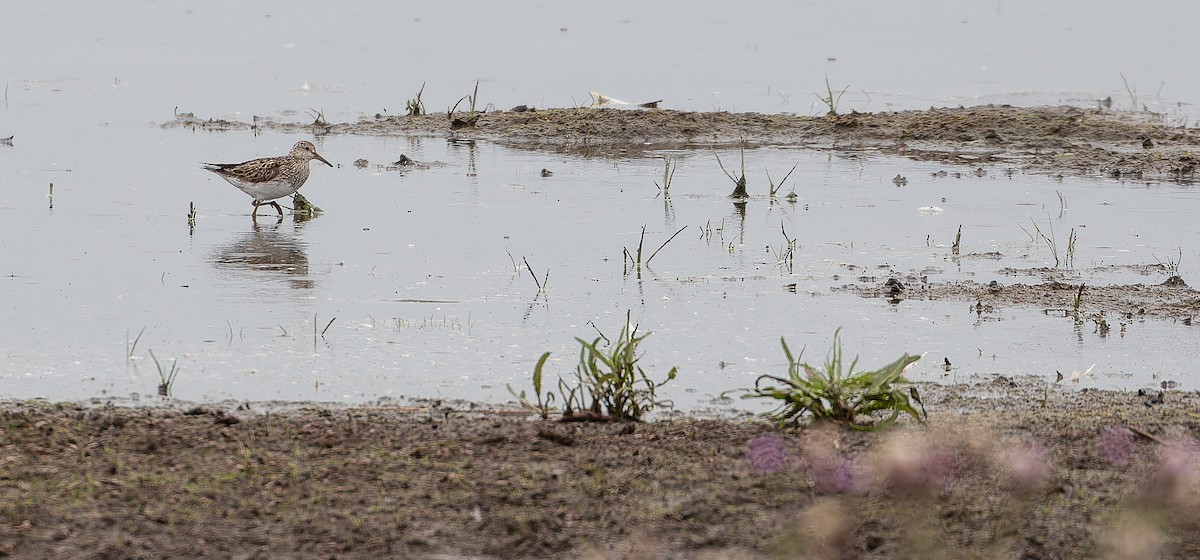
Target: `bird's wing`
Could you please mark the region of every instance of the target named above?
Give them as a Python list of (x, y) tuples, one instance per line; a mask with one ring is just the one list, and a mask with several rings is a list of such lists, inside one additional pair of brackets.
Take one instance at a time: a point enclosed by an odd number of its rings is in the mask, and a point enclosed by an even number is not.
[(248, 182), (259, 182), (270, 181), (279, 177), (283, 168), (283, 161), (278, 158), (263, 158), (235, 164), (218, 164), (204, 163), (207, 169), (220, 175), (233, 177)]

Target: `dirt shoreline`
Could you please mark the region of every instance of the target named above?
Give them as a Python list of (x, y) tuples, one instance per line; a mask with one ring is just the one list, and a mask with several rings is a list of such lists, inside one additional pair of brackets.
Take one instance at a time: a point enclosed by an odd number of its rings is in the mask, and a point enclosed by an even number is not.
[[(1014, 283), (961, 281), (951, 282), (922, 281), (921, 277), (911, 274), (893, 276), (884, 281), (873, 277), (870, 281), (836, 287), (833, 291), (853, 293), (865, 298), (883, 298), (895, 304), (905, 300), (951, 300), (972, 303), (972, 309), (979, 315), (989, 315), (1004, 307), (1017, 306), (1037, 309), (1047, 314), (1058, 316), (1071, 316), (1076, 314), (1083, 319), (1110, 322), (1111, 326), (1151, 317), (1191, 325), (1200, 311), (1200, 292), (1190, 287), (1179, 276), (1171, 276), (1162, 282), (1151, 284), (1091, 285), (1085, 282), (1056, 279), (1033, 283)], [(1062, 271), (1048, 270), (1039, 272), (1052, 277), (1060, 275)]]
[[(517, 148), (554, 150), (592, 155), (639, 154), (648, 150), (743, 144), (750, 146), (796, 146), (847, 151), (872, 150), (880, 153), (966, 165), (1001, 164), (1017, 169), (1060, 174), (1080, 174), (1149, 181), (1193, 182), (1200, 157), (1194, 153), (1200, 145), (1195, 129), (1172, 125), (1160, 114), (1065, 106), (1035, 107), (990, 105), (964, 108), (932, 108), (928, 110), (815, 116), (778, 114), (600, 109), (545, 109), (480, 113), (473, 127), (453, 128), (446, 113), (412, 117), (380, 114), (345, 123), (313, 122), (283, 122), (279, 119), (255, 117), (251, 123), (197, 117), (187, 112), (161, 126), (217, 131), (250, 129), (314, 135), (351, 134), (382, 136), (434, 136), (465, 141), (486, 140)], [(458, 112), (453, 117), (462, 121), (470, 117)]]
[(16, 558), (157, 558), (173, 556), (257, 558), (982, 558), (1196, 557), (1200, 549), (1200, 484), (1197, 479), (1200, 394), (1192, 392), (1136, 393), (1088, 390), (1038, 379), (997, 378), (952, 386), (922, 385), (928, 426), (909, 421), (878, 434), (822, 426), (781, 429), (756, 418), (668, 419), (644, 424), (562, 423), (534, 420), (519, 412), (441, 407), (290, 407), (282, 411), (221, 405), (127, 408), (9, 401), (0, 406), (0, 556)]
[[(21, 558), (547, 558), (1196, 558), (1200, 547), (1200, 393), (1170, 390), (1133, 392), (1095, 390), (1065, 380), (991, 378), (920, 387), (929, 422), (908, 421), (877, 434), (821, 425), (783, 428), (746, 416), (670, 417), (644, 424), (560, 423), (532, 419), (522, 412), (476, 405), (358, 406), (264, 403), (127, 407), (0, 401), (0, 557)], [(830, 150), (868, 151), (975, 166), (992, 164), (1050, 174), (1082, 174), (1148, 181), (1194, 181), (1196, 138), (1193, 130), (1167, 125), (1159, 115), (1069, 107), (990, 106), (826, 117), (662, 111), (563, 109), (483, 113), (474, 126), (452, 130), (445, 114), (412, 118), (378, 115), (350, 123), (307, 124), (255, 118), (251, 123), (179, 117), (163, 126), (216, 131), (257, 129), (296, 133), (436, 136), (458, 141), (487, 140), (517, 147), (609, 156), (670, 147), (791, 145)], [(971, 300), (982, 312), (995, 303), (1071, 309), (1078, 287), (1064, 280), (1025, 284), (931, 284), (901, 275), (904, 288), (866, 280), (843, 289), (868, 297), (936, 298)], [(1086, 311), (1146, 314), (1189, 321), (1200, 300), (1182, 281), (1160, 285), (1087, 287)]]

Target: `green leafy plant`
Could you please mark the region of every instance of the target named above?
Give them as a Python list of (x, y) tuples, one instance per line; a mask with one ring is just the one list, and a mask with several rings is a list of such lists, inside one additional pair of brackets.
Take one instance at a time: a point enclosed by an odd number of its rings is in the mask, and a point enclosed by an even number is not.
[(533, 390), (536, 403), (528, 400), (525, 391), (516, 392), (510, 384), (506, 385), (510, 393), (526, 408), (538, 413), (542, 419), (548, 419), (552, 409), (549, 405), (554, 401), (555, 393), (547, 391), (543, 398), (542, 388), (543, 368), (545, 363), (551, 354), (550, 352), (544, 352), (536, 364), (532, 378)]
[[(476, 112), (476, 104), (478, 97), (478, 92), (479, 82), (477, 79), (473, 94), (462, 97), (454, 106), (448, 110), (447, 114), (450, 124), (452, 130), (467, 127), (474, 127), (481, 115)], [(463, 119), (452, 116), (464, 99), (469, 101), (470, 106), (467, 118)]]
[[(806, 412), (817, 418), (843, 422), (856, 430), (878, 430), (895, 422), (901, 413), (907, 413), (919, 420), (924, 419), (924, 411), (913, 407), (912, 401), (920, 402), (913, 386), (904, 376), (904, 369), (921, 357), (905, 354), (893, 362), (877, 370), (855, 372), (857, 356), (847, 370), (843, 369), (843, 352), (839, 328), (834, 335), (834, 344), (822, 369), (815, 368), (793, 356), (785, 340), (781, 336), (781, 344), (789, 362), (788, 377), (765, 375), (759, 377), (754, 388), (743, 398), (769, 398), (782, 401), (781, 408), (771, 415), (780, 424), (797, 421)], [(871, 423), (860, 418), (881, 411), (890, 412), (888, 416), (879, 422)]]
[(519, 393), (508, 387), (510, 391), (523, 406), (537, 413), (543, 418), (549, 418), (551, 411), (550, 405), (556, 398), (563, 402), (562, 421), (639, 421), (655, 407), (671, 407), (672, 403), (657, 396), (657, 390), (676, 377), (678, 368), (672, 367), (664, 380), (655, 383), (638, 363), (641, 358), (638, 347), (651, 332), (639, 335), (627, 311), (626, 324), (615, 341), (611, 341), (602, 333), (592, 341), (576, 338), (581, 346), (579, 361), (575, 371), (573, 383), (559, 377), (557, 395), (550, 391), (542, 393), (543, 367), (549, 356), (549, 352), (543, 354), (535, 367), (533, 375), (534, 401), (529, 400), (524, 391)]

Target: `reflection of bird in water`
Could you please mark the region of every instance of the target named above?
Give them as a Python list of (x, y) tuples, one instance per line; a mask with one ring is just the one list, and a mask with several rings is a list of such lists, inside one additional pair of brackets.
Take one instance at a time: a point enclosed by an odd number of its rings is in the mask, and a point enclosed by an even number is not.
[(303, 186), (310, 174), (310, 163), (313, 158), (333, 167), (331, 163), (317, 153), (314, 145), (307, 141), (300, 141), (295, 144), (288, 155), (277, 157), (256, 159), (236, 164), (218, 164), (204, 163), (206, 169), (215, 173), (234, 186), (251, 196), (254, 209), (252, 216), (256, 217), (259, 206), (267, 202), (276, 209), (279, 215), (283, 215), (282, 208), (273, 200), (294, 194)]
[(306, 289), (314, 287), (314, 281), (309, 278), (309, 262), (306, 251), (306, 244), (297, 239), (295, 233), (305, 221), (298, 217), (291, 229), (281, 229), (282, 217), (274, 225), (264, 226), (255, 223), (250, 231), (239, 234), (232, 243), (217, 249), (212, 260), (217, 267), (281, 273), (287, 278), (291, 287)]

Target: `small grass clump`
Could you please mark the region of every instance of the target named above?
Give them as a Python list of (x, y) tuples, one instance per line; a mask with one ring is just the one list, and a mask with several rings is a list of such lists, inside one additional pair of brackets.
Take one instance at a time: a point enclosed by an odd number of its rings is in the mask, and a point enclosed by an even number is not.
[(544, 352), (535, 366), (532, 378), (533, 390), (535, 402), (529, 400), (524, 390), (516, 392), (511, 385), (507, 385), (509, 391), (520, 403), (524, 407), (537, 413), (543, 419), (548, 419), (553, 409), (550, 405), (555, 399), (555, 395), (552, 391), (542, 392), (543, 366), (552, 353)]
[(741, 164), (741, 176), (736, 176), (725, 169), (718, 155), (712, 145), (710, 148), (721, 169), (730, 180), (734, 183), (735, 187), (734, 191), (729, 196), (729, 198), (738, 199), (748, 199), (747, 182), (744, 162), (745, 142), (740, 146)]
[[(837, 421), (859, 430), (875, 430), (893, 424), (902, 412), (923, 421), (925, 411), (914, 408), (912, 401), (920, 402), (913, 386), (904, 376), (904, 369), (921, 358), (906, 353), (895, 361), (877, 370), (855, 372), (857, 356), (847, 370), (843, 371), (843, 354), (839, 327), (834, 336), (834, 344), (822, 369), (815, 368), (793, 356), (785, 340), (781, 336), (781, 344), (788, 360), (789, 368), (787, 378), (768, 375), (759, 376), (755, 386), (744, 398), (770, 398), (782, 401), (781, 408), (771, 415), (780, 424), (795, 422), (807, 412), (815, 418)], [(880, 411), (889, 411), (890, 415), (875, 424), (860, 418)]]
[(551, 404), (556, 398), (563, 402), (561, 421), (640, 421), (648, 412), (658, 407), (670, 407), (672, 403), (657, 396), (657, 390), (676, 377), (678, 368), (672, 367), (665, 379), (659, 382), (652, 380), (638, 363), (642, 357), (638, 350), (639, 344), (652, 333), (639, 334), (627, 311), (626, 324), (614, 343), (601, 333), (592, 342), (576, 337), (581, 346), (580, 355), (573, 384), (559, 377), (557, 396), (553, 391), (542, 392), (543, 367), (550, 354), (546, 352), (540, 358), (533, 372), (534, 401), (529, 400), (523, 390), (519, 394), (509, 386), (509, 390), (523, 406), (537, 413), (544, 419), (548, 419), (553, 411)]
[(835, 117), (839, 115), (838, 108), (841, 98), (850, 86), (848, 85), (839, 92), (835, 93), (830, 84), (828, 79), (828, 75), (825, 75), (825, 82), (827, 93), (826, 97), (817, 96), (821, 103), (825, 105), (828, 109), (827, 116), (831, 117)]
[[(769, 196), (774, 199), (788, 179), (794, 172), (798, 166), (797, 162), (777, 185), (772, 179), (768, 171), (766, 172), (769, 185)], [(793, 194), (794, 192), (794, 186), (793, 188)]]
[(323, 209), (309, 202), (301, 193), (297, 192), (293, 196), (293, 204), (294, 214), (297, 220), (305, 220), (314, 218), (319, 214), (324, 212)]
[[(478, 92), (479, 82), (477, 79), (473, 94), (462, 97), (454, 106), (447, 111), (447, 115), (452, 130), (456, 130), (461, 128), (474, 127), (480, 117), (480, 113), (476, 112), (476, 103), (478, 99)], [(469, 111), (466, 119), (454, 117), (454, 113), (459, 105), (465, 100), (469, 100)]]
[(426, 84), (423, 82), (420, 90), (416, 93), (416, 97), (407, 101), (406, 102), (406, 112), (409, 117), (420, 116), (426, 114), (425, 106), (422, 100), (423, 91)]
[(177, 359), (173, 359), (169, 369), (165, 369), (151, 350), (147, 350), (154, 363), (158, 372), (160, 378), (160, 382), (157, 389), (159, 395), (163, 397), (170, 397), (174, 382), (179, 372), (179, 368), (177, 364)]

